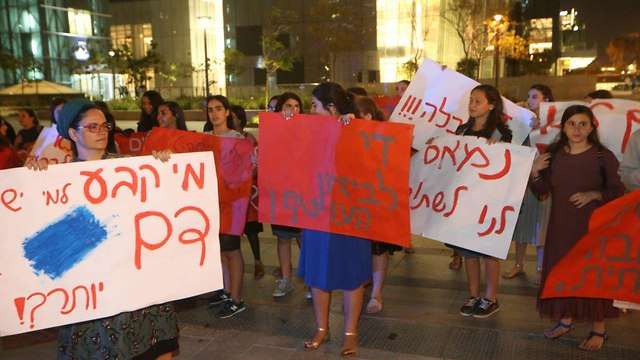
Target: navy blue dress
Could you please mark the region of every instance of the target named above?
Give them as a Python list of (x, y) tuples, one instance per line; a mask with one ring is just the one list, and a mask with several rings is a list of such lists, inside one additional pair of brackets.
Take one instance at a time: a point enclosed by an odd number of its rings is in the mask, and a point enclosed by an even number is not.
[(302, 233), (302, 240), (298, 271), (298, 275), (302, 277), (306, 285), (327, 291), (338, 290), (351, 290), (356, 289), (371, 278), (372, 268), (371, 241), (363, 238), (305, 229)]

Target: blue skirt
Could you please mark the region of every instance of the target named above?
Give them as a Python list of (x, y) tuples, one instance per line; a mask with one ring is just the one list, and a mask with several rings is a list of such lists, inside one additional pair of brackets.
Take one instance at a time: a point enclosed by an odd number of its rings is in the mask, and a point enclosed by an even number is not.
[(326, 291), (339, 290), (352, 290), (359, 287), (371, 278), (372, 266), (371, 241), (361, 238), (312, 230), (303, 230), (301, 249), (299, 260), (298, 275), (304, 279), (305, 284), (312, 287), (319, 288)]

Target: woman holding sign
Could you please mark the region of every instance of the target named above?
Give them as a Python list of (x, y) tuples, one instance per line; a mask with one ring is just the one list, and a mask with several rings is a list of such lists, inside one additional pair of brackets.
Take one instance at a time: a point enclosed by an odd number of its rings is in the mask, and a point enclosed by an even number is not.
[[(545, 237), (550, 211), (550, 205), (551, 201), (548, 196), (538, 198), (532, 191), (528, 189), (525, 194), (514, 232), (513, 236), (513, 240), (516, 244), (516, 257), (514, 265), (511, 269), (503, 274), (503, 278), (508, 279), (512, 279), (525, 274), (524, 267), (524, 261), (528, 244), (536, 246), (537, 261), (536, 266), (538, 277), (535, 285), (539, 284), (539, 279), (542, 268), (542, 263)], [(536, 114), (530, 123), (532, 130), (536, 130), (540, 128), (539, 114), (541, 102), (553, 102), (554, 98), (551, 90), (548, 86), (541, 84), (533, 84), (529, 90), (526, 105), (527, 108)], [(531, 142), (528, 136), (523, 145), (527, 146), (531, 146)]]
[[(371, 314), (381, 312), (383, 308), (382, 295), (382, 291), (390, 257), (394, 252), (402, 250), (401, 246), (374, 241), (372, 244), (372, 284), (371, 297), (365, 308), (366, 313)], [(358, 118), (363, 119), (377, 121), (386, 121), (385, 114), (379, 109), (371, 98), (364, 96), (355, 98), (356, 114)]]
[[(486, 318), (499, 311), (500, 307), (496, 297), (500, 272), (500, 263), (498, 259), (476, 252), (454, 246), (448, 245), (464, 257), (464, 261), (470, 296), (460, 309), (460, 314), (464, 316), (472, 316), (476, 318)], [(504, 108), (502, 98), (498, 90), (490, 85), (479, 85), (473, 89), (470, 95), (469, 110), (469, 120), (464, 124), (460, 125), (456, 131), (456, 135), (481, 137), (486, 139), (489, 144), (500, 142), (511, 142), (512, 133), (503, 119)], [(484, 259), (485, 271), (485, 280), (486, 286), (484, 296), (480, 295), (481, 275), (480, 259)]]
[[(299, 263), (299, 275), (304, 278), (305, 283), (311, 287), (312, 292), (314, 311), (317, 325), (317, 331), (311, 340), (304, 343), (305, 349), (314, 350), (329, 339), (329, 312), (332, 290), (344, 290), (344, 337), (341, 355), (346, 356), (356, 355), (358, 345), (357, 328), (363, 301), (364, 284), (371, 277), (371, 241), (361, 238), (320, 231), (304, 229), (302, 233), (302, 244)], [(311, 114), (345, 118), (344, 115), (355, 113), (353, 102), (350, 96), (339, 84), (329, 82), (318, 85), (312, 92)]]
[[(531, 172), (531, 188), (538, 194), (551, 194), (553, 200), (550, 219), (545, 246), (541, 289), (544, 289), (545, 280), (555, 266), (588, 231), (589, 219), (597, 207), (624, 194), (624, 187), (618, 174), (619, 164), (614, 154), (600, 143), (593, 113), (587, 106), (575, 105), (566, 109), (561, 120), (561, 132), (558, 140), (549, 146), (549, 151), (535, 160)], [(591, 323), (592, 327), (588, 337), (578, 346), (584, 350), (594, 351), (600, 349), (607, 338), (604, 319), (618, 316), (618, 310), (612, 306), (612, 300), (589, 298), (551, 298), (538, 300), (538, 309), (541, 316), (549, 317), (557, 321), (556, 325), (544, 332), (546, 338), (557, 339), (572, 330), (574, 321), (586, 321)]]
[[(111, 317), (64, 326), (59, 331), (58, 359), (92, 359), (96, 358), (123, 359), (149, 359), (170, 360), (174, 351), (178, 351), (178, 335), (177, 316), (172, 304), (161, 304), (134, 311), (121, 313)], [(74, 99), (65, 103), (58, 117), (57, 129), (61, 136), (71, 141), (74, 155), (74, 161), (90, 161), (118, 157), (116, 154), (111, 154), (106, 151), (108, 136), (111, 125), (99, 107), (85, 99)], [(164, 162), (169, 159), (169, 152), (162, 151), (153, 155)], [(28, 166), (46, 169), (46, 164), (39, 165), (35, 161)]]

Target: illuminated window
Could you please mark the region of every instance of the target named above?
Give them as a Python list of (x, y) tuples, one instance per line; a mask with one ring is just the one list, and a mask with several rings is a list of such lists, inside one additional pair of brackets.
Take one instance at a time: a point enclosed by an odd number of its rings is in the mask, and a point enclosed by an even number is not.
[(89, 11), (70, 8), (68, 9), (69, 31), (71, 34), (84, 35), (89, 36), (93, 35), (92, 26), (91, 15)]
[(126, 44), (130, 49), (132, 46), (132, 34), (131, 25), (114, 25), (110, 27), (110, 34), (112, 42), (112, 47), (117, 48), (121, 47)]

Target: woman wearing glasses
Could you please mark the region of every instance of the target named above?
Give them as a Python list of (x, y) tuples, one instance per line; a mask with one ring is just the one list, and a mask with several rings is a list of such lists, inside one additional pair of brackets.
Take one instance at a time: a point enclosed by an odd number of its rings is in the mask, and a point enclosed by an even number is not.
[[(172, 304), (167, 303), (129, 312), (124, 312), (111, 317), (68, 325), (61, 328), (59, 334), (58, 359), (92, 359), (96, 358), (113, 359), (148, 359), (169, 360), (178, 348), (178, 337), (177, 316)], [(107, 121), (103, 112), (97, 105), (84, 99), (74, 99), (64, 104), (58, 118), (57, 128), (60, 135), (72, 142), (73, 161), (90, 161), (118, 157), (118, 155), (107, 152), (108, 135), (113, 125)], [(169, 151), (161, 151), (153, 154), (156, 158), (165, 161), (169, 158)], [(45, 170), (48, 165), (31, 162), (27, 167)]]

